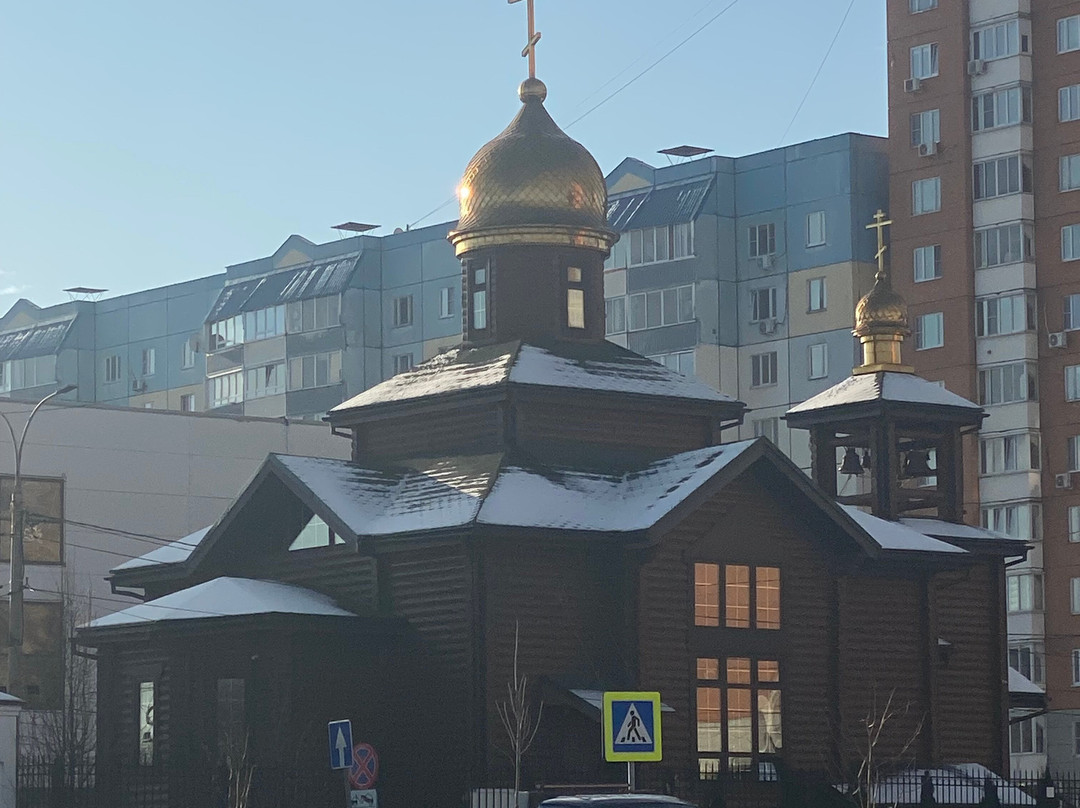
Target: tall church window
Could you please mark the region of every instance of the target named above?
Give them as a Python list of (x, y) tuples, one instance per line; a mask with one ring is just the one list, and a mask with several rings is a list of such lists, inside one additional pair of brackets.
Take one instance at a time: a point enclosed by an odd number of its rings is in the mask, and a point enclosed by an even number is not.
[(152, 766), (154, 762), (155, 714), (155, 683), (152, 681), (140, 682), (139, 689), (138, 739), (138, 762), (140, 766)]
[(698, 657), (696, 661), (696, 718), (699, 771), (702, 777), (712, 776), (726, 765), (728, 771), (749, 770), (760, 756), (779, 754), (783, 747), (780, 666), (778, 660), (749, 657)]
[[(775, 630), (780, 628), (780, 571), (779, 567), (702, 563), (695, 563), (694, 568), (694, 621), (696, 626)], [(721, 592), (723, 592), (723, 607), (721, 610)]]
[(485, 330), (488, 326), (488, 293), (489, 281), (487, 264), (470, 266), (471, 304), (471, 318), (472, 328), (476, 330)]
[(577, 267), (567, 267), (567, 324), (570, 329), (585, 329), (585, 294), (582, 284), (582, 270)]

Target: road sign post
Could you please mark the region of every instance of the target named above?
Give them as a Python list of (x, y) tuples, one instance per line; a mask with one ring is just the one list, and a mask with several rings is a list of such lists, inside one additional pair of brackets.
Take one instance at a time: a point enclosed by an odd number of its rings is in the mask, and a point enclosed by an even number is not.
[(348, 769), (352, 764), (352, 751), (353, 747), (351, 729), (351, 721), (346, 719), (328, 722), (329, 763), (332, 770)]
[(604, 756), (608, 762), (653, 762), (662, 760), (662, 736), (660, 694), (656, 692), (605, 692), (603, 704)]

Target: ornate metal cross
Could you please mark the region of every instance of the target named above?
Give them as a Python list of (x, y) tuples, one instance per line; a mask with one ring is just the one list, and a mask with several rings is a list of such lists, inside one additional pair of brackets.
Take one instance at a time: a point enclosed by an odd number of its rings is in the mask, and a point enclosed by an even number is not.
[(886, 215), (880, 208), (874, 216), (874, 223), (867, 225), (865, 229), (877, 231), (877, 247), (876, 259), (878, 263), (878, 273), (884, 275), (885, 271), (884, 266), (884, 256), (887, 248), (884, 241), (884, 228), (891, 225), (892, 221), (886, 219)]
[[(535, 30), (535, 19), (534, 0), (526, 0), (527, 6), (528, 28), (528, 40), (525, 47), (522, 51), (522, 57), (528, 57), (529, 61), (529, 74), (530, 78), (535, 78), (536, 72), (536, 60), (535, 56), (536, 46), (541, 38), (541, 33)], [(509, 5), (522, 1), (520, 0), (508, 0)]]

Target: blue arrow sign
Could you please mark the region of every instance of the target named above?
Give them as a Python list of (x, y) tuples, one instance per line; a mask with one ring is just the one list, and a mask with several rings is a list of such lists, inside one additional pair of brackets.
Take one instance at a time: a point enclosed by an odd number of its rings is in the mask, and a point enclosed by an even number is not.
[(328, 722), (329, 760), (331, 769), (346, 769), (350, 767), (352, 760), (352, 740), (350, 719)]

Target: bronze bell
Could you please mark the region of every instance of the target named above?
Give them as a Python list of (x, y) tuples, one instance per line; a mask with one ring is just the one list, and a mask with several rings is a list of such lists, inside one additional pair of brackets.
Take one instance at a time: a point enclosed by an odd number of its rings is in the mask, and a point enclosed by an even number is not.
[(863, 473), (863, 469), (857, 451), (854, 447), (847, 447), (843, 461), (839, 468), (839, 472), (846, 475), (859, 475)]
[(934, 476), (935, 471), (929, 467), (929, 463), (928, 452), (924, 450), (911, 450), (906, 453), (903, 471), (905, 476), (911, 478)]
[(865, 470), (870, 470), (871, 466), (871, 458), (869, 450), (864, 450), (862, 457), (862, 465)]

